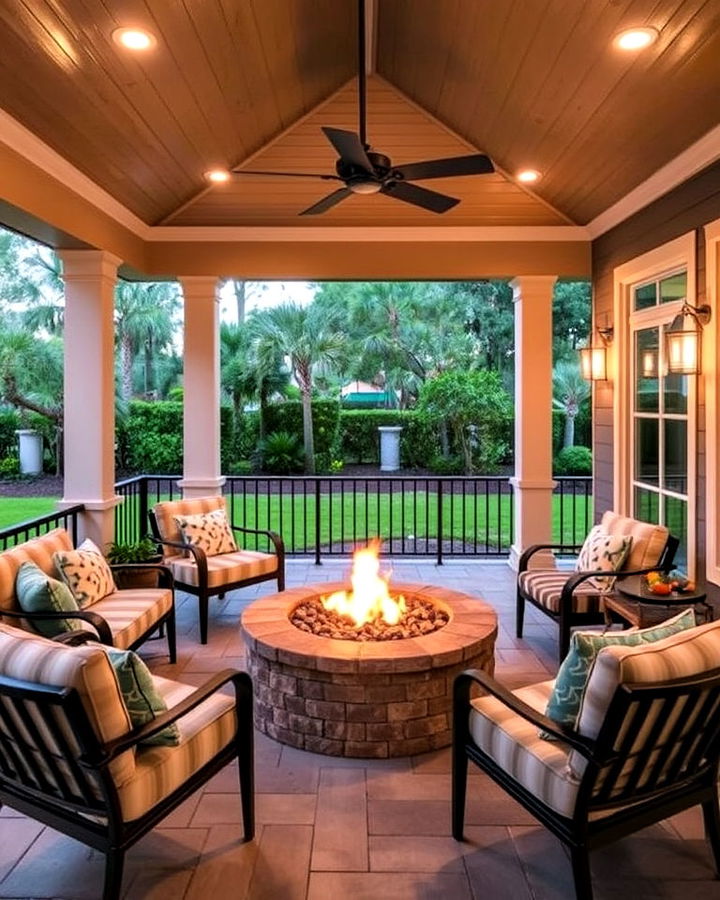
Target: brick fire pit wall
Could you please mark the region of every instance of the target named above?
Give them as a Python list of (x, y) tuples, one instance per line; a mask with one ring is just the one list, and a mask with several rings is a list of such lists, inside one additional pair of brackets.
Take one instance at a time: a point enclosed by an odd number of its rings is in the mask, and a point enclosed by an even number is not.
[(242, 615), (242, 626), (249, 653), (250, 669), (255, 687), (255, 721), (257, 728), (272, 738), (298, 748), (335, 756), (383, 758), (418, 754), (451, 744), (452, 680), (467, 667), (493, 672), (497, 618), (493, 608), (475, 597), (442, 588), (413, 584), (392, 584), (393, 594), (430, 599), (449, 613), (450, 622), (438, 631), (421, 637), (385, 642), (353, 642), (321, 637), (298, 630), (288, 619), (299, 602), (347, 588), (346, 584), (317, 584), (292, 589), (253, 602)]

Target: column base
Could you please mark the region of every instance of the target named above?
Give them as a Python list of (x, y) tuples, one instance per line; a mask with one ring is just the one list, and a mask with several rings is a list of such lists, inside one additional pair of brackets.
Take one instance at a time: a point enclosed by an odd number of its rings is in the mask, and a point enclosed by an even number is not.
[(183, 493), (183, 499), (196, 499), (202, 497), (218, 495), (222, 493), (222, 488), (226, 480), (224, 476), (210, 478), (184, 478), (177, 482)]
[(103, 500), (68, 499), (64, 497), (56, 505), (61, 510), (82, 504), (86, 510), (79, 516), (78, 541), (89, 538), (104, 552), (107, 546), (114, 540), (115, 532), (115, 507), (124, 501), (118, 494)]

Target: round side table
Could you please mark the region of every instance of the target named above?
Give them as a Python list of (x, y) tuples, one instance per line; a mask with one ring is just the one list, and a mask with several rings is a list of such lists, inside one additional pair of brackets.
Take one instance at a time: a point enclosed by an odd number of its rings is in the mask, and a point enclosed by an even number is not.
[(611, 624), (616, 616), (633, 626), (642, 628), (658, 624), (672, 617), (683, 608), (701, 606), (706, 623), (713, 619), (713, 608), (707, 602), (706, 592), (697, 590), (689, 592), (674, 591), (667, 595), (653, 594), (648, 588), (643, 576), (630, 576), (624, 579), (617, 578), (614, 592), (604, 599), (606, 623)]

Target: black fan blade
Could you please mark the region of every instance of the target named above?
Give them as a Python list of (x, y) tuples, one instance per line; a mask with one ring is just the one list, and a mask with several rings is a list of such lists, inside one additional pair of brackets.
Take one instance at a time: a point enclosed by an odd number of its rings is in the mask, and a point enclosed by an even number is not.
[(406, 182), (390, 182), (382, 188), (381, 192), (389, 196), (420, 207), (435, 213), (444, 213), (459, 203), (459, 199), (450, 197)]
[(240, 175), (268, 176), (277, 177), (292, 177), (309, 178), (327, 180), (342, 180), (339, 176), (335, 175), (315, 173), (284, 172), (249, 170), (233, 170), (233, 176)]
[(495, 171), (492, 162), (489, 157), (483, 154), (441, 159), (413, 163), (393, 168), (393, 173), (397, 172), (406, 180), (420, 180), (437, 178), (491, 173)]
[(349, 163), (374, 175), (374, 171), (360, 138), (356, 133), (334, 128), (322, 127), (322, 130), (337, 152), (339, 156), (345, 163)]
[(348, 188), (344, 187), (337, 190), (327, 196), (310, 207), (298, 214), (300, 215), (317, 215), (325, 212), (352, 194)]

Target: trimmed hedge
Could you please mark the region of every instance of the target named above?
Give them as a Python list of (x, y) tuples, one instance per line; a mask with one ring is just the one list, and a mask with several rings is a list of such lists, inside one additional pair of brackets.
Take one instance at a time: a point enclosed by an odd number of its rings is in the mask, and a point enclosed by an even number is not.
[[(312, 404), (314, 447), (316, 456), (324, 455), (331, 457), (337, 450), (340, 405), (337, 400), (314, 399)], [(265, 425), (267, 434), (274, 432), (286, 432), (303, 437), (302, 401), (285, 401), (268, 406)]]
[(401, 460), (403, 467), (412, 468), (427, 467), (431, 458), (439, 454), (440, 450), (433, 428), (425, 415), (415, 410), (340, 410), (340, 447), (343, 458), (346, 462), (358, 464), (367, 463), (379, 465), (380, 458), (378, 426), (403, 426), (400, 442)]

